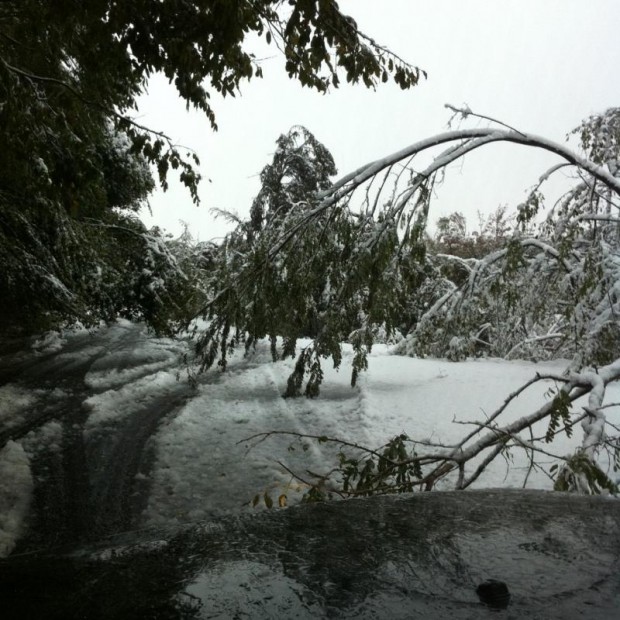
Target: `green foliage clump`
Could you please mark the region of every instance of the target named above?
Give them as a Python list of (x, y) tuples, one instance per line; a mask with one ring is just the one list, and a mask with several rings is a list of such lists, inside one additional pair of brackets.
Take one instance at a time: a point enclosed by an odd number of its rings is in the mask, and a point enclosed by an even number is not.
[(407, 443), (411, 441), (407, 435), (402, 434), (391, 439), (380, 452), (374, 452), (361, 458), (350, 457), (342, 452), (339, 453), (339, 473), (342, 478), (342, 489), (345, 494), (349, 493), (357, 495), (366, 496), (387, 493), (397, 493), (412, 492), (420, 482), (423, 476), (420, 464), (416, 459), (415, 449), (408, 450)]
[[(322, 361), (330, 357), (335, 367), (339, 367), (342, 359), (342, 342), (349, 342), (353, 347), (352, 385), (366, 366), (366, 357), (372, 348), (376, 326), (382, 325), (388, 337), (402, 325), (405, 306), (421, 280), (425, 254), (420, 229), (405, 235), (399, 234), (395, 222), (367, 214), (357, 215), (341, 204), (325, 210), (318, 206), (317, 193), (328, 186), (330, 174), (335, 172), (331, 155), (306, 129), (297, 127), (279, 139), (274, 161), (261, 174), (264, 185), (254, 205), (251, 220), (239, 224), (222, 244), (213, 267), (211, 298), (203, 314), (210, 324), (196, 341), (203, 368), (210, 368), (216, 361), (225, 368), (229, 352), (242, 343), (249, 349), (261, 338), (283, 338), (282, 357), (298, 357), (287, 387), (285, 396), (317, 396), (323, 376)], [(299, 340), (311, 339), (298, 351)], [(274, 359), (279, 355), (273, 347)]]
[(243, 81), (262, 74), (251, 48), (251, 33), (275, 42), (286, 56), (286, 71), (303, 84), (322, 92), (338, 83), (338, 73), (346, 72), (347, 81), (373, 86), (391, 77), (404, 89), (416, 84), (423, 72), (392, 55), (358, 30), (353, 20), (341, 13), (335, 0), (319, 1), (242, 0), (232, 3), (220, 0), (111, 2), (104, 0), (6, 0), (0, 3), (0, 235), (0, 317), (4, 329), (39, 330), (73, 320), (92, 322), (120, 315), (146, 319), (156, 330), (172, 330), (172, 323), (196, 311), (200, 304), (188, 285), (196, 271), (187, 262), (181, 270), (158, 232), (148, 231), (132, 216), (143, 204), (154, 186), (151, 169), (166, 190), (170, 171), (175, 171), (198, 203), (199, 158), (178, 148), (166, 135), (143, 126), (131, 117), (151, 75), (164, 74), (188, 105), (204, 112), (214, 130), (217, 126), (210, 99), (213, 92), (234, 97)]
[(546, 443), (551, 443), (558, 431), (560, 426), (560, 422), (563, 423), (566, 434), (569, 438), (572, 436), (572, 424), (570, 408), (571, 402), (569, 395), (566, 391), (560, 389), (553, 399), (548, 428), (545, 437)]
[[(248, 44), (248, 33), (274, 39), (285, 53), (287, 73), (305, 85), (323, 92), (331, 85), (337, 85), (339, 71), (345, 71), (348, 80), (372, 87), (391, 76), (403, 89), (416, 85), (423, 72), (388, 52), (358, 30), (353, 20), (341, 13), (335, 0), (312, 2), (301, 0), (289, 2), (288, 12), (278, 0), (240, 0), (232, 8), (229, 2), (208, 0), (152, 2), (148, 0), (110, 3), (106, 0), (93, 0), (86, 4), (77, 0), (6, 0), (0, 4), (0, 99), (3, 103), (0, 130), (7, 141), (2, 155), (11, 168), (11, 177), (22, 176), (41, 160), (52, 176), (60, 175), (80, 191), (98, 171), (94, 157), (104, 119), (129, 138), (134, 151), (155, 167), (164, 188), (169, 168), (176, 170), (197, 201), (197, 159), (191, 155), (185, 157), (165, 135), (144, 128), (127, 114), (136, 106), (136, 98), (144, 92), (148, 78), (156, 72), (165, 75), (188, 105), (203, 111), (215, 129), (216, 124), (209, 91), (234, 97), (243, 81), (263, 74)], [(66, 194), (71, 187), (65, 182), (57, 190)]]
[(5, 268), (0, 273), (0, 291), (3, 301), (0, 311), (1, 331), (32, 333), (79, 321), (88, 326), (119, 317), (145, 321), (157, 331), (167, 333), (186, 316), (187, 300), (197, 294), (195, 284), (188, 275), (189, 271), (177, 261), (167, 240), (156, 230), (148, 231), (136, 217), (113, 210), (96, 218), (75, 219), (62, 210), (32, 208), (28, 210), (4, 203), (0, 220), (0, 262)]
[(554, 486), (554, 491), (569, 492), (578, 491), (596, 495), (606, 492), (616, 495), (619, 491), (618, 487), (602, 470), (595, 462), (582, 452), (577, 452), (576, 454), (567, 459), (564, 465), (560, 468), (556, 465), (552, 466), (551, 471), (552, 475), (556, 475)]

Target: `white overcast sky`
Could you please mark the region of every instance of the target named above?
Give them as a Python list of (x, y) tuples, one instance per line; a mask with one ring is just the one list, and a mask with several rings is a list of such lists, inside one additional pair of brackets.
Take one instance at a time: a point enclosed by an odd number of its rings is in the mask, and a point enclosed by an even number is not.
[[(494, 117), (521, 129), (559, 141), (586, 116), (620, 104), (620, 39), (620, 0), (339, 0), (342, 11), (354, 17), (360, 29), (413, 64), (427, 70), (429, 78), (407, 92), (389, 84), (370, 92), (362, 86), (344, 86), (324, 96), (304, 88), (287, 77), (275, 46), (256, 45), (257, 57), (271, 57), (262, 62), (265, 78), (244, 84), (237, 98), (213, 98), (219, 131), (213, 132), (204, 116), (187, 110), (163, 77), (153, 79), (140, 103), (140, 121), (154, 129), (163, 130), (178, 143), (194, 149), (201, 159), (201, 206), (194, 206), (186, 190), (172, 179), (169, 192), (155, 192), (150, 201), (152, 213), (142, 212), (144, 221), (178, 235), (186, 221), (193, 235), (202, 241), (223, 236), (231, 225), (213, 217), (210, 208), (226, 209), (245, 217), (259, 188), (259, 172), (273, 157), (275, 139), (294, 125), (305, 125), (333, 154), (340, 176), (362, 165), (445, 129), (450, 116), (443, 104), (468, 104), (473, 111)], [(551, 155), (516, 145), (493, 145), (469, 155), (464, 164), (452, 167), (429, 216), (431, 222), (452, 211), (462, 211), (474, 229), (478, 210), (487, 213), (503, 203), (515, 207), (543, 171), (557, 161)]]

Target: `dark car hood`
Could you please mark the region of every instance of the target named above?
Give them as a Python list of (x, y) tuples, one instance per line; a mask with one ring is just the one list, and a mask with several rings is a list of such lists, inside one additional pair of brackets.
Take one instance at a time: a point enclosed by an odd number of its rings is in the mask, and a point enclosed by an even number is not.
[[(494, 490), (465, 492), (436, 492), (305, 505), (274, 511), (223, 519), (170, 532), (132, 532), (86, 549), (12, 557), (0, 562), (1, 618), (349, 618), (589, 618), (615, 618), (620, 605), (620, 503), (616, 498), (575, 496), (550, 492)], [(504, 583), (510, 595), (506, 609), (497, 609), (480, 601), (476, 589), (490, 578)]]

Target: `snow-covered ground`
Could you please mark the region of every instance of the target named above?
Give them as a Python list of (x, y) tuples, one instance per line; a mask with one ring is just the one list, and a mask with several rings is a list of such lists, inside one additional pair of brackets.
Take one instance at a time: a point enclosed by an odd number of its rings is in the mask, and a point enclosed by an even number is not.
[[(372, 448), (378, 447), (397, 434), (404, 433), (415, 439), (450, 444), (475, 428), (458, 422), (482, 421), (502, 404), (507, 395), (535, 376), (536, 371), (562, 372), (567, 362), (537, 364), (496, 360), (454, 362), (419, 359), (390, 355), (387, 346), (376, 346), (369, 361), (369, 369), (352, 389), (350, 385), (351, 350), (346, 351), (340, 372), (327, 365), (320, 397), (314, 400), (281, 398), (294, 363), (290, 360), (271, 363), (267, 343), (248, 359), (238, 357), (231, 362), (229, 372), (218, 376), (219, 381), (202, 384), (193, 400), (157, 434), (158, 456), (146, 519), (149, 524), (168, 524), (172, 521), (196, 520), (229, 511), (255, 509), (248, 505), (255, 495), (267, 491), (274, 500), (282, 493), (295, 502), (304, 490), (278, 462), (310, 479), (306, 472), (325, 473), (337, 464), (334, 446), (309, 440), (300, 445), (293, 437), (275, 436), (259, 443), (245, 440), (258, 433), (274, 430), (337, 437)], [(522, 487), (529, 462), (524, 451), (514, 450), (511, 463), (500, 457), (472, 487)], [(530, 413), (546, 402), (549, 383), (540, 383), (529, 388), (500, 418), (504, 423)], [(565, 455), (573, 451), (580, 441), (580, 429), (576, 428), (572, 440), (561, 434), (548, 449), (554, 454)], [(552, 489), (552, 480), (541, 471), (533, 471), (528, 480), (527, 488)], [(607, 402), (620, 400), (618, 386), (609, 388)], [(543, 435), (547, 427), (546, 421), (537, 426), (536, 435)], [(539, 462), (553, 464), (552, 458), (541, 456)], [(614, 419), (620, 419), (618, 408)]]
[[(261, 344), (248, 357), (239, 352), (231, 359), (226, 374), (214, 369), (200, 376), (195, 393), (162, 422), (150, 441), (156, 455), (154, 465), (146, 476), (151, 495), (143, 515), (143, 525), (155, 526), (200, 520), (227, 513), (266, 509), (263, 500), (253, 509), (251, 499), (266, 492), (275, 500), (284, 493), (290, 504), (299, 500), (305, 489), (295, 482), (283, 466), (307, 476), (307, 470), (321, 474), (335, 467), (335, 445), (313, 441), (294, 442), (292, 437), (277, 435), (260, 442), (248, 440), (255, 434), (275, 430), (337, 437), (375, 448), (401, 432), (415, 439), (450, 444), (474, 428), (461, 422), (482, 421), (502, 404), (507, 395), (533, 377), (537, 370), (561, 372), (567, 364), (561, 361), (536, 365), (528, 362), (479, 360), (456, 363), (440, 360), (423, 360), (391, 355), (387, 346), (375, 346), (366, 371), (353, 389), (350, 385), (351, 350), (347, 349), (339, 372), (325, 362), (325, 378), (319, 399), (282, 399), (293, 360), (271, 362), (268, 344)], [(185, 343), (151, 337), (129, 343), (125, 349), (117, 330), (130, 328), (121, 323), (108, 329), (115, 346), (103, 347), (84, 379), (89, 391), (81, 404), (87, 415), (83, 432), (88, 436), (134, 414), (137, 404), (163, 397), (174, 388), (180, 368), (177, 358)], [(54, 421), (47, 430), (6, 445), (0, 453), (0, 555), (10, 552), (27, 510), (33, 480), (28, 469), (28, 455), (36, 451), (36, 441), (54, 441)], [(476, 482), (477, 487), (521, 487), (529, 462), (523, 450), (514, 450), (511, 464), (500, 456)], [(39, 400), (38, 390), (26, 391), (15, 383), (0, 387), (0, 424), (8, 428), (19, 418), (29, 419)], [(528, 389), (499, 419), (505, 422), (531, 412), (545, 402), (550, 384), (539, 383)], [(572, 440), (560, 435), (548, 450), (562, 456), (574, 450), (581, 438), (581, 428), (576, 428)], [(528, 480), (528, 488), (551, 489), (552, 483), (546, 474), (534, 470)], [(605, 402), (620, 402), (620, 385), (609, 386)], [(606, 409), (609, 419), (620, 423), (620, 407)], [(53, 345), (72, 347), (70, 335)], [(553, 460), (541, 455), (540, 462), (549, 466)], [(73, 347), (70, 355), (79, 356), (80, 347)], [(536, 434), (544, 434), (545, 421)]]

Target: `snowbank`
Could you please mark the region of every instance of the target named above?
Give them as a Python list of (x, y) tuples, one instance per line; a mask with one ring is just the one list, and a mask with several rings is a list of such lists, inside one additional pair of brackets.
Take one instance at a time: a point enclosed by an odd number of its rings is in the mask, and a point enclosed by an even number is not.
[(29, 508), (33, 487), (33, 483), (28, 458), (25, 451), (19, 443), (9, 441), (0, 452), (0, 557), (5, 557), (11, 553), (22, 528), (23, 522)]
[(0, 430), (5, 430), (19, 426), (25, 423), (33, 414), (34, 405), (38, 402), (38, 394), (32, 390), (28, 390), (14, 384), (6, 384), (0, 388)]

